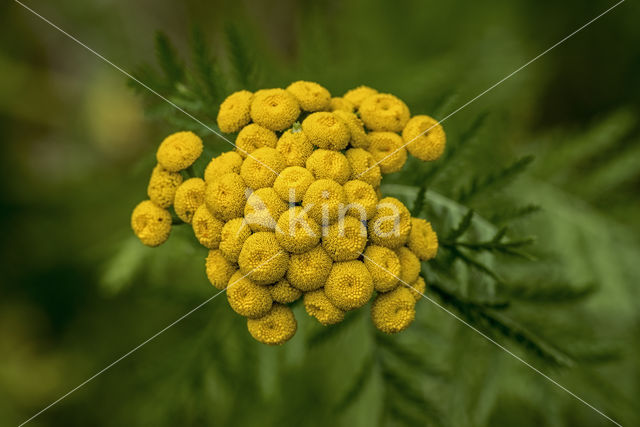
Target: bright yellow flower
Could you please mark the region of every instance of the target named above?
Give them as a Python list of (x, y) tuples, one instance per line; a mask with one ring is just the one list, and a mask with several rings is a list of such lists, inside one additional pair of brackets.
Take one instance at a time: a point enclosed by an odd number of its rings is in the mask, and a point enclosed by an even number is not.
[(253, 189), (271, 187), (279, 173), (285, 168), (285, 162), (283, 157), (275, 148), (265, 147), (254, 150), (244, 161), (241, 167), (240, 175), (244, 180), (247, 185)]
[(415, 157), (424, 161), (433, 161), (439, 158), (444, 151), (446, 143), (446, 136), (443, 128), (434, 118), (424, 115), (419, 115), (411, 118), (406, 125), (402, 133), (402, 137), (408, 151)]
[(368, 223), (368, 228), (370, 240), (375, 244), (394, 249), (404, 245), (408, 240), (411, 229), (412, 222), (410, 213), (406, 207), (398, 200), (392, 197), (387, 197), (379, 200), (375, 215)]
[(317, 179), (330, 179), (335, 181), (340, 184), (344, 184), (351, 176), (351, 167), (346, 157), (341, 152), (323, 149), (316, 149), (306, 161), (306, 167), (313, 175)]
[(187, 223), (191, 223), (194, 214), (197, 208), (204, 203), (205, 195), (205, 183), (203, 179), (199, 178), (192, 178), (183, 182), (177, 190), (175, 195), (174, 204), (174, 208), (176, 213), (181, 220)]
[(289, 92), (296, 98), (301, 109), (308, 112), (323, 111), (328, 110), (330, 106), (331, 96), (327, 89), (315, 82), (301, 81), (297, 81), (291, 84), (285, 89)]
[(148, 186), (147, 191), (150, 200), (159, 207), (166, 208), (170, 207), (173, 203), (175, 195), (177, 189), (183, 181), (182, 175), (178, 172), (171, 172), (165, 169), (161, 165), (157, 165), (153, 170)]
[(208, 183), (225, 174), (230, 173), (234, 173), (239, 174), (243, 159), (237, 152), (232, 151), (228, 151), (212, 159), (204, 171), (204, 180)]
[(395, 250), (395, 252), (398, 257), (401, 267), (399, 276), (401, 281), (405, 283), (410, 284), (416, 281), (419, 275), (421, 268), (420, 260), (418, 258), (409, 248), (403, 246)]
[(222, 132), (228, 133), (237, 132), (251, 121), (250, 112), (250, 108), (252, 101), (254, 95), (250, 92), (245, 90), (241, 90), (230, 95), (224, 100), (220, 106), (217, 118), (218, 126)]
[(195, 162), (201, 154), (203, 149), (203, 144), (201, 139), (195, 133), (188, 131), (183, 131), (172, 134), (165, 138), (160, 145), (157, 151), (157, 161), (165, 169), (172, 172), (177, 172), (187, 168)]
[(297, 129), (294, 123), (294, 128), (286, 131), (283, 133), (277, 143), (276, 149), (282, 154), (285, 159), (287, 166), (298, 166), (303, 167), (307, 159), (313, 152), (313, 146), (309, 141), (305, 134), (301, 129)]
[(248, 319), (247, 324), (248, 330), (254, 339), (264, 344), (273, 345), (279, 345), (283, 344), (294, 336), (297, 328), (297, 323), (293, 312), (289, 307), (278, 304), (274, 304), (270, 311), (261, 317), (254, 319)]
[(280, 216), (277, 222), (276, 233), (276, 237), (281, 246), (290, 253), (302, 253), (312, 249), (318, 244), (321, 234), (321, 229), (317, 222), (310, 218), (305, 212), (302, 207), (296, 206), (290, 208)]
[(305, 193), (309, 187), (314, 181), (314, 176), (308, 169), (298, 166), (291, 166), (286, 168), (285, 168), (275, 180), (273, 187), (277, 194), (285, 201), (289, 203), (294, 203), (301, 202)]
[(209, 211), (205, 204), (201, 204), (196, 210), (195, 214), (193, 215), (192, 224), (195, 236), (202, 245), (210, 249), (218, 249), (221, 239), (221, 235), (224, 222), (213, 216)]
[(376, 162), (380, 167), (381, 173), (386, 174), (397, 172), (401, 170), (405, 163), (407, 158), (407, 154), (406, 150), (403, 146), (402, 138), (397, 134), (390, 132), (372, 132), (368, 134), (370, 143), (368, 150), (372, 155)]
[(278, 219), (287, 209), (287, 205), (277, 194), (273, 188), (261, 188), (252, 193), (249, 197), (245, 206), (244, 213), (244, 218), (252, 231), (273, 231), (276, 227)]
[(283, 304), (288, 304), (293, 302), (297, 300), (302, 296), (302, 292), (296, 288), (290, 285), (290, 283), (286, 279), (282, 279), (275, 284), (269, 287), (269, 290), (273, 300), (275, 302)]
[(357, 148), (367, 148), (369, 145), (369, 140), (364, 128), (363, 122), (359, 119), (357, 115), (351, 112), (348, 112), (339, 110), (334, 112), (334, 114), (341, 118), (347, 125), (350, 131), (351, 136), (350, 143), (351, 146)]
[(366, 98), (362, 102), (359, 108), (360, 116), (366, 126), (373, 131), (388, 132), (401, 132), (410, 118), (410, 112), (408, 107), (401, 99), (389, 94), (377, 94)]
[(417, 218), (412, 218), (411, 220), (412, 224), (408, 242), (409, 249), (418, 256), (418, 258), (424, 261), (434, 258), (436, 256), (438, 248), (438, 239), (429, 222), (423, 219)]
[(352, 148), (346, 151), (345, 155), (350, 164), (352, 172), (351, 179), (364, 181), (375, 188), (379, 186), (382, 178), (380, 166), (376, 164), (376, 161), (371, 153), (364, 149), (360, 148)]
[(410, 284), (410, 288), (409, 288), (416, 302), (420, 300), (422, 298), (426, 291), (426, 284), (424, 279), (420, 276), (419, 276), (416, 281)]
[(339, 217), (341, 208), (345, 205), (347, 200), (345, 192), (341, 185), (332, 180), (326, 179), (320, 179), (311, 184), (308, 189), (303, 198), (302, 205), (307, 211), (310, 217), (314, 219), (319, 224), (323, 226), (335, 222)]
[(259, 284), (268, 284), (276, 282), (284, 276), (287, 270), (289, 263), (289, 255), (279, 244), (273, 232), (257, 232), (247, 238), (242, 248), (238, 260), (238, 264), (242, 273), (247, 274), (250, 279)]
[(246, 195), (247, 187), (240, 175), (233, 173), (223, 175), (211, 182), (206, 186), (205, 197), (205, 202), (208, 208), (213, 215), (225, 221), (238, 217), (242, 217), (246, 200)]
[(225, 223), (221, 232), (221, 238), (219, 248), (223, 254), (230, 262), (237, 263), (240, 252), (247, 238), (251, 235), (251, 231), (244, 218), (235, 218)]
[(276, 145), (278, 140), (277, 135), (273, 131), (254, 123), (252, 123), (243, 128), (236, 137), (235, 146), (236, 144), (236, 150), (244, 159), (255, 150), (259, 148), (266, 147), (274, 148)]
[(206, 269), (206, 274), (211, 284), (218, 289), (222, 290), (226, 288), (230, 278), (237, 270), (236, 266), (228, 261), (218, 249), (209, 250), (205, 265)]
[(344, 111), (352, 113), (355, 109), (355, 105), (350, 101), (342, 97), (332, 97), (330, 104), (330, 111)]
[(323, 288), (315, 291), (305, 293), (303, 299), (304, 305), (307, 312), (310, 316), (314, 317), (322, 324), (326, 326), (342, 322), (344, 319), (344, 311), (343, 311), (332, 304), (325, 294)]
[(367, 233), (366, 228), (361, 221), (351, 216), (345, 216), (326, 228), (326, 232), (322, 238), (322, 244), (327, 253), (331, 256), (334, 261), (346, 261), (353, 260), (359, 257), (364, 249), (367, 242)]
[(415, 300), (408, 288), (400, 286), (393, 291), (386, 293), (379, 293), (374, 300), (371, 307), (371, 316), (374, 326), (379, 330), (388, 334), (397, 333), (407, 328), (413, 321), (415, 317)]
[(356, 88), (350, 90), (342, 97), (356, 106), (354, 107), (359, 108), (364, 100), (369, 97), (378, 93), (375, 89), (365, 86), (360, 86)]
[(134, 232), (143, 244), (152, 247), (158, 246), (163, 243), (168, 239), (171, 229), (172, 220), (171, 215), (167, 210), (155, 205), (151, 200), (145, 200), (137, 205), (132, 212), (131, 221), (131, 226)]
[(289, 268), (287, 272), (287, 278), (291, 285), (304, 292), (312, 291), (321, 288), (325, 283), (331, 268), (333, 261), (320, 244), (309, 251), (299, 254), (291, 254)]
[(297, 100), (292, 94), (282, 89), (269, 89), (263, 90), (256, 93), (252, 102), (250, 111), (251, 117), (254, 122), (268, 129), (275, 131), (281, 131), (291, 127), (298, 117), (300, 113), (300, 108)]
[(363, 255), (364, 263), (373, 278), (373, 283), (376, 291), (381, 292), (387, 292), (395, 289), (398, 285), (398, 279), (401, 273), (401, 265), (396, 253), (386, 247), (374, 245), (368, 245)]
[(258, 318), (266, 314), (271, 308), (273, 302), (268, 288), (260, 285), (251, 280), (244, 274), (238, 271), (231, 276), (228, 282), (226, 293), (229, 304), (236, 313), (249, 318)]
[(378, 202), (378, 198), (373, 187), (364, 181), (356, 180), (352, 180), (345, 183), (343, 186), (347, 199), (348, 205), (347, 215), (352, 216), (361, 220), (367, 220), (374, 216)]
[(337, 307), (346, 311), (355, 309), (361, 307), (367, 303), (371, 297), (374, 289), (372, 278), (369, 272), (365, 266), (361, 261), (347, 261), (334, 263), (324, 288), (325, 293), (328, 299)]
[(334, 113), (330, 112), (317, 112), (309, 115), (302, 123), (302, 129), (310, 142), (317, 147), (332, 150), (341, 150), (347, 147), (351, 136), (349, 129), (346, 123)]

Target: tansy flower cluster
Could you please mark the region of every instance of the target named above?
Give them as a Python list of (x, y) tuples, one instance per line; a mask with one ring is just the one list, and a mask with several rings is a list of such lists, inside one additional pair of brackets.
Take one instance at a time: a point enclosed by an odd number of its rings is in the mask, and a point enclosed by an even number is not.
[(244, 90), (229, 95), (220, 106), (217, 121), (221, 131), (235, 135), (235, 149), (210, 159), (202, 178), (182, 175), (202, 154), (203, 141), (192, 132), (178, 132), (166, 138), (157, 149), (157, 166), (153, 169), (148, 187), (148, 199), (135, 206), (130, 223), (135, 233), (146, 246), (158, 246), (168, 239), (175, 216), (191, 226), (198, 242), (210, 250), (204, 264), (207, 277), (215, 288), (225, 290), (229, 306), (247, 320), (248, 333), (264, 344), (280, 345), (294, 336), (298, 324), (290, 306), (300, 301), (307, 313), (325, 326), (341, 322), (347, 312), (369, 304), (372, 322), (383, 333), (397, 333), (407, 328), (415, 318), (415, 305), (427, 286), (420, 274), (421, 262), (435, 257), (439, 245), (436, 234), (427, 220), (412, 217), (406, 206), (396, 198), (383, 196), (380, 190), (383, 175), (401, 170), (410, 154), (424, 161), (435, 161), (444, 151), (446, 137), (438, 121), (426, 115), (411, 116), (408, 106), (398, 98), (361, 85), (339, 97), (332, 97), (327, 89), (316, 83), (298, 80), (284, 89), (263, 89), (254, 93)]

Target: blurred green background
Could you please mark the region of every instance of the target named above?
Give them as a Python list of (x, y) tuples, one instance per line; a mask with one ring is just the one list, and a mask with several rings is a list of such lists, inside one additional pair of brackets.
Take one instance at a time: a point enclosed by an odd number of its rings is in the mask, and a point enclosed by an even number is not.
[[(128, 86), (125, 76), (16, 3), (6, 1), (0, 6), (3, 37), (0, 52), (0, 175), (0, 281), (0, 425), (19, 424), (213, 294), (204, 274), (204, 251), (194, 245), (188, 229), (176, 229), (166, 246), (146, 249), (133, 238), (128, 224), (132, 207), (143, 198), (157, 145), (180, 121), (165, 120)], [(476, 143), (433, 188), (443, 194), (526, 153), (537, 157), (527, 174), (506, 191), (508, 197), (543, 206), (541, 212), (518, 223), (519, 229), (536, 236), (539, 249), (550, 253), (553, 269), (574, 282), (597, 283), (597, 291), (580, 304), (579, 316), (571, 306), (532, 308), (525, 314), (543, 324), (552, 317), (566, 329), (551, 328), (551, 335), (575, 329), (586, 334), (598, 329), (589, 344), (615, 347), (617, 356), (597, 364), (577, 363), (567, 369), (542, 369), (565, 386), (624, 425), (639, 425), (640, 355), (640, 134), (638, 124), (640, 101), (640, 6), (629, 0), (443, 123), (452, 145), (479, 115), (488, 117)], [(372, 340), (366, 314), (331, 339), (317, 339), (317, 330), (297, 308), (300, 331), (284, 348), (267, 348), (248, 338), (244, 320), (232, 314), (222, 295), (32, 421), (32, 425), (343, 425), (560, 425), (603, 426), (611, 423), (427, 302), (421, 301), (416, 323), (404, 338), (414, 350), (442, 368), (423, 376), (406, 368), (402, 373), (415, 379), (416, 393), (427, 397), (414, 402), (412, 417), (380, 403), (388, 399), (385, 375), (364, 379), (356, 396), (342, 404), (356, 373), (371, 366)], [(203, 32), (221, 69), (230, 69), (225, 29), (232, 28), (247, 46), (253, 62), (252, 87), (281, 87), (296, 79), (316, 80), (338, 95), (362, 83), (403, 98), (413, 112), (443, 117), (615, 3), (606, 1), (385, 2), (381, 1), (277, 2), (235, 1), (196, 2), (35, 0), (26, 4), (130, 73), (153, 61), (156, 30), (167, 34), (184, 60), (190, 56), (190, 37), (195, 26)], [(228, 149), (211, 133), (203, 138), (216, 151)], [(409, 185), (411, 169), (389, 181)], [(225, 94), (241, 86), (237, 80), (224, 85)], [(204, 108), (193, 114), (213, 124)], [(477, 205), (497, 203), (485, 196)], [(538, 366), (526, 352), (515, 352)]]

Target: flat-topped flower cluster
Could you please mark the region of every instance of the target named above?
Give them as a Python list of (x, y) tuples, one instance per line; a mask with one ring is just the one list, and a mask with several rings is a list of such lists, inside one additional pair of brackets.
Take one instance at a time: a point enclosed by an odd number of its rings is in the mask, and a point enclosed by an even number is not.
[(408, 106), (397, 97), (362, 86), (333, 99), (328, 90), (314, 82), (298, 81), (283, 89), (266, 89), (255, 92), (241, 91), (230, 94), (220, 106), (217, 122), (221, 132), (236, 134), (235, 149), (211, 159), (202, 178), (184, 179), (181, 171), (190, 167), (202, 154), (202, 140), (192, 132), (178, 132), (167, 137), (158, 147), (157, 162), (148, 185), (148, 198), (133, 210), (131, 226), (144, 245), (158, 246), (168, 238), (172, 225), (171, 206), (180, 220), (191, 225), (198, 242), (210, 250), (205, 262), (207, 278), (217, 288), (225, 291), (232, 310), (247, 318), (248, 331), (256, 340), (268, 344), (283, 344), (295, 334), (298, 325), (290, 305), (301, 298), (307, 313), (326, 326), (343, 321), (346, 312), (366, 305), (372, 298), (371, 317), (376, 329), (392, 334), (406, 329), (415, 317), (415, 306), (426, 286), (420, 274), (421, 262), (435, 257), (438, 246), (437, 236), (426, 220), (412, 217), (408, 209), (397, 198), (381, 196), (380, 185), (383, 175), (401, 170), (409, 154), (427, 162), (439, 158), (445, 147), (445, 132), (436, 120), (423, 114), (411, 117)]

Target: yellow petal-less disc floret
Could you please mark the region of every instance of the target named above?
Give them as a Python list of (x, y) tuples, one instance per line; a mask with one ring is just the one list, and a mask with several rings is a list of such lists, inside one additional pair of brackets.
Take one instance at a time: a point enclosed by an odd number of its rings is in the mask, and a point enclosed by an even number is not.
[(320, 179), (311, 184), (308, 189), (303, 198), (302, 205), (307, 211), (310, 217), (322, 226), (331, 224), (337, 220), (340, 214), (341, 209), (343, 208), (347, 201), (345, 192), (341, 185), (334, 181), (329, 179)]
[(248, 186), (254, 189), (258, 189), (272, 186), (277, 176), (285, 167), (285, 161), (281, 154), (274, 148), (267, 147), (263, 147), (253, 151), (244, 161), (241, 167), (240, 175)]
[(412, 225), (408, 240), (408, 244), (409, 248), (420, 260), (425, 261), (433, 258), (436, 256), (438, 248), (438, 239), (429, 222), (423, 219), (417, 218), (412, 218), (411, 221)]
[(235, 142), (236, 146), (236, 150), (244, 159), (255, 150), (259, 148), (266, 147), (275, 148), (278, 140), (277, 135), (273, 131), (254, 123), (252, 123), (243, 128), (238, 135)]
[(250, 108), (252, 101), (254, 95), (250, 92), (245, 90), (241, 90), (230, 95), (224, 100), (220, 106), (217, 117), (218, 126), (222, 132), (229, 133), (237, 132), (251, 121), (250, 112)]
[(333, 304), (326, 295), (323, 289), (321, 289), (314, 291), (305, 293), (303, 299), (304, 304), (306, 311), (310, 316), (314, 317), (322, 324), (326, 326), (336, 324), (342, 322), (344, 319), (344, 312)]
[(353, 260), (359, 257), (366, 246), (367, 240), (367, 235), (366, 228), (361, 221), (351, 216), (345, 216), (326, 228), (326, 232), (322, 238), (322, 244), (324, 249), (331, 257), (335, 261), (344, 261)]
[(183, 181), (182, 175), (178, 172), (171, 172), (165, 169), (160, 165), (156, 165), (152, 172), (148, 186), (147, 191), (150, 200), (159, 207), (166, 208), (170, 207), (173, 203), (176, 191)]
[(221, 154), (211, 160), (205, 169), (204, 174), (204, 180), (208, 183), (227, 173), (234, 173), (239, 174), (243, 159), (241, 155), (234, 151), (230, 151)]
[(353, 180), (345, 183), (343, 186), (347, 199), (348, 205), (347, 215), (352, 216), (361, 220), (367, 220), (374, 216), (377, 208), (378, 198), (374, 188), (366, 182), (358, 180)]
[(371, 316), (374, 326), (379, 330), (388, 334), (397, 333), (407, 328), (413, 321), (415, 317), (415, 305), (416, 301), (410, 291), (405, 286), (401, 286), (390, 292), (378, 294), (374, 300), (371, 307)]
[(205, 191), (205, 202), (210, 212), (215, 216), (225, 221), (238, 217), (242, 217), (246, 200), (246, 195), (247, 187), (240, 175), (233, 173), (229, 173), (221, 176), (208, 184)]
[(444, 151), (446, 143), (446, 136), (444, 130), (437, 120), (429, 116), (423, 115), (419, 115), (411, 118), (406, 125), (402, 133), (402, 137), (407, 149), (411, 155), (423, 161), (433, 161), (439, 158)]
[(313, 152), (313, 146), (309, 141), (305, 134), (301, 129), (299, 122), (291, 129), (284, 132), (281, 136), (277, 143), (276, 149), (283, 155), (287, 166), (298, 166), (303, 167), (307, 159)]
[(203, 148), (202, 140), (195, 133), (188, 131), (184, 131), (171, 134), (163, 140), (158, 149), (156, 155), (158, 163), (165, 169), (172, 172), (177, 172), (187, 168), (193, 164), (201, 155)]
[(334, 263), (324, 288), (326, 295), (335, 306), (346, 311), (358, 308), (366, 304), (370, 299), (374, 289), (372, 278), (369, 272), (365, 266), (361, 261), (347, 261)]
[(302, 207), (296, 206), (290, 208), (280, 216), (277, 222), (276, 233), (276, 237), (281, 246), (290, 253), (302, 253), (312, 249), (318, 244), (321, 234), (321, 229), (317, 222), (309, 217)]
[(316, 149), (306, 161), (306, 167), (313, 175), (317, 179), (331, 179), (343, 185), (351, 176), (351, 167), (345, 155), (337, 151), (322, 149)]
[(375, 89), (365, 86), (361, 86), (350, 90), (342, 97), (353, 104), (354, 104), (356, 108), (359, 108), (363, 101), (367, 98), (378, 93)]
[(202, 245), (210, 249), (218, 249), (221, 239), (221, 235), (224, 222), (213, 216), (209, 211), (205, 204), (201, 204), (196, 210), (192, 219), (192, 226), (195, 236)]
[(137, 205), (132, 212), (131, 221), (131, 226), (134, 232), (143, 244), (152, 247), (158, 246), (163, 243), (168, 239), (171, 229), (172, 220), (171, 215), (167, 210), (155, 205), (151, 200), (145, 200)]
[(285, 89), (289, 92), (296, 98), (301, 109), (308, 112), (325, 111), (329, 109), (331, 100), (331, 95), (327, 89), (315, 82), (303, 81), (297, 81), (291, 84)]
[(190, 178), (182, 183), (176, 192), (174, 202), (174, 208), (176, 213), (181, 220), (187, 223), (191, 223), (194, 214), (198, 207), (204, 203), (205, 195), (205, 183), (203, 179), (199, 178)]
[(281, 131), (290, 127), (297, 119), (300, 113), (300, 108), (297, 100), (291, 93), (281, 89), (266, 89), (255, 93), (251, 106), (250, 112), (252, 120), (256, 123), (268, 129), (275, 131)]
[(240, 252), (247, 238), (251, 235), (251, 231), (244, 218), (235, 218), (225, 223), (222, 228), (219, 248), (223, 254), (230, 262), (237, 263)]
[(289, 255), (279, 244), (273, 232), (257, 232), (248, 237), (241, 250), (238, 260), (238, 264), (242, 273), (247, 275), (253, 281), (260, 284), (268, 284), (276, 282), (284, 276), (287, 270), (289, 263)]
[(420, 259), (408, 248), (404, 246), (394, 250), (400, 262), (401, 270), (399, 275), (401, 282), (409, 284), (415, 282), (419, 275), (421, 268)]
[(286, 279), (282, 279), (275, 284), (269, 287), (269, 290), (272, 297), (273, 301), (282, 304), (288, 304), (293, 302), (297, 300), (302, 296), (302, 292), (296, 288), (290, 285), (290, 283)]
[(360, 116), (366, 127), (373, 131), (392, 132), (401, 132), (410, 118), (410, 112), (408, 106), (401, 100), (393, 95), (387, 94), (378, 94), (365, 98), (359, 108)]
[(415, 282), (411, 283), (409, 288), (416, 302), (420, 300), (422, 298), (426, 291), (426, 283), (424, 279), (420, 275)]
[(330, 112), (317, 112), (309, 115), (302, 123), (302, 129), (310, 142), (317, 147), (332, 150), (341, 150), (347, 147), (351, 136), (348, 126), (344, 121), (334, 113)]
[(370, 245), (366, 249), (363, 256), (364, 262), (373, 279), (373, 283), (376, 291), (381, 292), (387, 292), (395, 289), (398, 285), (398, 279), (401, 273), (401, 264), (395, 252), (386, 247), (374, 245)]
[(366, 150), (361, 148), (351, 148), (344, 153), (351, 166), (352, 174), (350, 179), (363, 181), (369, 184), (374, 188), (379, 187), (382, 177), (380, 167), (376, 162), (372, 154)]
[(369, 145), (369, 140), (364, 128), (363, 122), (359, 119), (357, 115), (351, 112), (347, 112), (339, 110), (334, 112), (334, 114), (341, 118), (347, 125), (350, 131), (351, 136), (350, 143), (351, 146), (357, 148), (367, 148)]
[(277, 194), (273, 188), (261, 188), (252, 193), (249, 197), (245, 206), (244, 213), (244, 218), (252, 231), (272, 231), (276, 228), (277, 220), (287, 209), (287, 205)]
[(385, 197), (378, 202), (377, 209), (374, 216), (368, 223), (368, 228), (370, 240), (375, 244), (394, 249), (404, 245), (407, 241), (411, 230), (412, 222), (410, 213), (404, 204), (397, 199), (390, 197)]
[(278, 304), (274, 304), (270, 311), (261, 317), (254, 319), (251, 318), (247, 320), (247, 328), (252, 337), (263, 344), (274, 345), (279, 345), (283, 344), (294, 336), (297, 329), (297, 323), (293, 311), (287, 306)]
[(287, 279), (291, 285), (304, 292), (312, 291), (321, 288), (325, 283), (331, 268), (333, 261), (320, 244), (309, 251), (299, 254), (291, 254), (289, 268), (287, 272)]
[(268, 288), (257, 284), (239, 271), (233, 274), (229, 280), (226, 292), (229, 304), (236, 313), (249, 318), (257, 318), (264, 315), (271, 309), (273, 302)]
[(315, 180), (313, 174), (306, 168), (298, 166), (290, 166), (283, 170), (274, 181), (273, 187), (277, 194), (285, 201), (289, 203), (294, 203), (301, 202), (305, 193), (309, 187)]
[(355, 105), (350, 101), (342, 97), (332, 97), (330, 104), (330, 111), (344, 111), (352, 113), (355, 109)]
[(218, 289), (222, 290), (226, 288), (230, 278), (237, 270), (236, 266), (228, 261), (218, 249), (214, 249), (209, 251), (205, 264), (206, 270), (206, 274), (211, 284)]
[(407, 158), (407, 154), (406, 150), (403, 146), (402, 138), (397, 134), (390, 132), (372, 132), (368, 134), (370, 143), (368, 150), (372, 155), (375, 161), (380, 167), (381, 173), (386, 174), (397, 172), (403, 168)]

